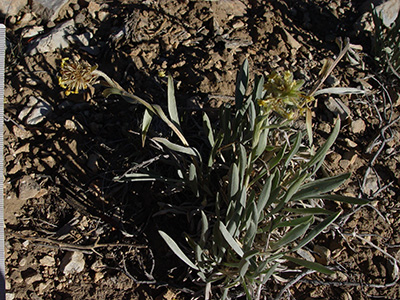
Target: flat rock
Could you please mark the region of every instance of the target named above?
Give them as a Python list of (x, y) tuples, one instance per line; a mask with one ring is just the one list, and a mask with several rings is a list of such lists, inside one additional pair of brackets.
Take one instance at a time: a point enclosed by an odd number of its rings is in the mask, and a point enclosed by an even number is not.
[(6, 209), (4, 211), (4, 220), (5, 220), (7, 224), (16, 224), (17, 220), (15, 215), (20, 212), (21, 209), (26, 202), (26, 201), (21, 199), (17, 197), (15, 193), (12, 193), (4, 197), (4, 205)]
[(19, 184), (19, 198), (21, 201), (25, 201), (29, 199), (33, 198), (39, 193), (40, 189), (40, 187), (38, 183), (32, 179), (32, 177), (28, 175), (25, 175), (20, 179)]
[(14, 125), (13, 128), (13, 132), (16, 137), (22, 140), (27, 139), (33, 136), (33, 134), (29, 131), (25, 129), (21, 126)]
[(39, 261), (41, 266), (46, 266), (50, 267), (55, 265), (55, 261), (54, 257), (48, 255), (46, 256), (45, 256), (41, 259)]
[(384, 25), (390, 28), (392, 24), (396, 19), (400, 11), (400, 0), (389, 0), (375, 7), (376, 12), (377, 11), (378, 15), (381, 15)]
[(75, 251), (71, 252), (67, 252), (65, 256), (63, 258), (61, 262), (60, 269), (60, 271), (66, 275), (79, 273), (82, 272), (85, 266), (85, 262), (83, 253), (78, 251)]
[(68, 40), (72, 43), (77, 43), (82, 45), (83, 46), (89, 46), (90, 40), (92, 39), (93, 35), (92, 33), (88, 32), (77, 35), (72, 35), (67, 37)]
[(365, 131), (366, 127), (365, 122), (361, 119), (359, 119), (352, 122), (351, 123), (351, 131), (354, 133), (361, 133)]
[(28, 103), (24, 109), (23, 108), (18, 116), (18, 117), (21, 121), (25, 120), (26, 124), (31, 125), (36, 125), (43, 121), (47, 115), (48, 115), (52, 112), (52, 108), (50, 104), (46, 101), (40, 97), (30, 96), (30, 99)]
[(302, 46), (289, 32), (284, 29), (283, 28), (283, 32), (286, 34), (283, 37), (286, 42), (290, 45), (290, 47), (296, 50), (297, 50)]
[(22, 32), (22, 37), (25, 38), (31, 38), (40, 34), (44, 32), (44, 27), (42, 26), (34, 26), (30, 28), (24, 28)]
[(62, 8), (69, 4), (72, 0), (33, 0), (32, 3), (32, 8), (35, 13), (39, 15), (44, 19), (49, 21), (53, 21), (59, 16), (59, 12), (63, 9)]
[(24, 280), (26, 284), (30, 285), (35, 282), (40, 281), (43, 279), (42, 275), (35, 270), (31, 268), (29, 268), (26, 270), (21, 272), (22, 277)]
[(69, 42), (67, 36), (72, 34), (76, 31), (74, 20), (70, 20), (60, 24), (50, 31), (47, 35), (37, 38), (28, 44), (27, 53), (29, 55), (34, 55), (40, 53), (54, 52), (57, 49), (61, 49), (69, 47)]
[(28, 4), (28, 0), (4, 0), (0, 1), (0, 13), (1, 13), (7, 16), (16, 16), (20, 11), (23, 8)]

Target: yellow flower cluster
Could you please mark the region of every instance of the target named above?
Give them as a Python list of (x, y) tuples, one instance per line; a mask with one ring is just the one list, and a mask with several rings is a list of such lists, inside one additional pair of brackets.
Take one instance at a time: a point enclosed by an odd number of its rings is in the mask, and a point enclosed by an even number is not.
[(71, 61), (67, 58), (63, 58), (61, 64), (60, 76), (58, 78), (59, 84), (62, 88), (66, 89), (65, 93), (67, 96), (72, 93), (77, 94), (81, 90), (88, 88), (99, 76), (93, 72), (97, 69), (97, 65), (93, 66), (84, 61), (79, 62)]
[(308, 103), (314, 100), (314, 98), (307, 95), (300, 91), (300, 89), (304, 83), (303, 81), (297, 81), (293, 79), (293, 75), (290, 71), (285, 71), (282, 76), (277, 73), (273, 73), (268, 76), (267, 81), (264, 85), (264, 90), (266, 93), (264, 99), (259, 99), (258, 104), (263, 107), (266, 114), (273, 112), (275, 112), (287, 119), (291, 120), (295, 119), (304, 114), (307, 108)]

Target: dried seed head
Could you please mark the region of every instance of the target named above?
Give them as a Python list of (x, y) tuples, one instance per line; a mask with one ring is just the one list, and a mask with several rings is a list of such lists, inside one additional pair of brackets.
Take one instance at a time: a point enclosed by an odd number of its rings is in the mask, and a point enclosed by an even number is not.
[(84, 90), (94, 83), (99, 76), (94, 72), (97, 68), (98, 65), (92, 66), (88, 63), (84, 61), (77, 62), (75, 61), (69, 61), (69, 58), (63, 58), (61, 64), (60, 76), (58, 78), (59, 84), (62, 88), (66, 89), (66, 96), (72, 93), (77, 94), (80, 90)]

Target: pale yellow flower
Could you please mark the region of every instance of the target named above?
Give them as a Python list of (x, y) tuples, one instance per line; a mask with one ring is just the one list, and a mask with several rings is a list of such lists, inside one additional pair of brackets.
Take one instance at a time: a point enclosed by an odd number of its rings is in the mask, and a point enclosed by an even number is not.
[(282, 76), (277, 73), (273, 73), (268, 76), (267, 81), (264, 85), (264, 90), (266, 93), (264, 99), (259, 99), (258, 104), (263, 107), (265, 113), (275, 112), (287, 119), (291, 120), (295, 119), (301, 115), (303, 115), (307, 108), (308, 103), (314, 100), (314, 98), (306, 95), (300, 90), (304, 82), (295, 80), (294, 81), (292, 72), (286, 71)]

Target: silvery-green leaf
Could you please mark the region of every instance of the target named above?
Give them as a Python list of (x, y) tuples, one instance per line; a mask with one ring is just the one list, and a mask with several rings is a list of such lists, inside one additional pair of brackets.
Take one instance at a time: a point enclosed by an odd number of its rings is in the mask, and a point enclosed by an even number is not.
[(331, 88), (327, 88), (321, 89), (315, 92), (314, 96), (317, 96), (321, 94), (337, 94), (341, 95), (348, 94), (365, 94), (368, 92), (366, 91), (361, 89), (349, 87), (329, 87)]
[(164, 240), (175, 254), (190, 267), (196, 270), (198, 270), (198, 267), (192, 262), (190, 260), (183, 252), (180, 248), (171, 237), (168, 236), (165, 232), (161, 231), (159, 231), (159, 233)]
[(301, 248), (311, 241), (320, 233), (325, 229), (337, 219), (341, 213), (341, 211), (338, 212), (328, 217), (323, 221), (314, 227), (298, 244), (295, 248), (295, 249), (299, 249)]
[(321, 197), (320, 198), (328, 200), (336, 201), (345, 203), (361, 205), (367, 204), (374, 200), (367, 200), (369, 199), (351, 197), (338, 195), (331, 194), (333, 195), (321, 195)]
[(172, 75), (168, 75), (168, 109), (169, 115), (172, 121), (172, 123), (173, 121), (178, 128), (180, 125), (179, 117), (176, 102), (174, 87)]
[(234, 163), (231, 168), (230, 170), (228, 187), (229, 191), (229, 195), (231, 199), (232, 198), (236, 195), (239, 190), (240, 184), (239, 171), (238, 166)]
[(333, 275), (334, 273), (333, 271), (326, 267), (318, 263), (305, 260), (288, 256), (284, 256), (285, 259), (299, 265), (315, 271), (329, 275)]
[(190, 155), (196, 157), (198, 156), (194, 148), (189, 147), (176, 144), (171, 142), (167, 139), (159, 137), (156, 137), (151, 139), (162, 144), (171, 150), (182, 153)]
[(200, 246), (203, 247), (205, 246), (206, 242), (206, 235), (208, 228), (208, 221), (206, 216), (204, 212), (202, 210), (201, 213), (201, 222), (202, 226), (201, 227), (200, 242)]
[(313, 219), (313, 217), (311, 216), (301, 224), (297, 226), (292, 229), (276, 242), (272, 243), (271, 244), (271, 249), (274, 250), (280, 249), (282, 247), (294, 241), (303, 235), (308, 229)]
[(220, 220), (219, 225), (219, 229), (221, 233), (225, 240), (234, 251), (241, 257), (242, 257), (244, 253), (242, 249), (232, 236), (228, 231), (223, 223)]
[(340, 118), (338, 118), (335, 125), (334, 129), (332, 131), (331, 135), (330, 135), (325, 143), (316, 153), (305, 166), (305, 170), (306, 169), (314, 165), (316, 165), (314, 172), (315, 173), (319, 168), (322, 164), (326, 155), (326, 154), (335, 141), (339, 133), (340, 129)]
[[(310, 216), (306, 216), (297, 218), (287, 221), (283, 221), (276, 224), (272, 229), (279, 228), (289, 227), (293, 227), (307, 222), (310, 222)], [(312, 218), (311, 219), (312, 221)]]
[(296, 201), (306, 199), (319, 198), (321, 194), (328, 192), (333, 190), (345, 182), (351, 176), (351, 172), (335, 176), (316, 180), (303, 185), (299, 190), (293, 197)]
[(152, 113), (147, 109), (145, 109), (143, 117), (142, 128), (142, 147), (146, 146), (145, 145), (145, 141), (147, 134), (148, 131), (152, 120)]
[(300, 147), (301, 144), (302, 134), (300, 130), (296, 136), (294, 144), (293, 144), (291, 149), (288, 154), (285, 163), (285, 167), (288, 167), (290, 163), (294, 156), (295, 155), (296, 155)]
[(208, 140), (212, 148), (214, 146), (215, 142), (213, 131), (212, 127), (211, 122), (207, 114), (204, 111), (203, 115), (203, 119), (204, 129), (205, 129)]
[(241, 108), (244, 101), (249, 79), (249, 68), (248, 61), (249, 60), (245, 59), (238, 73), (237, 78), (236, 84), (235, 99), (236, 108), (239, 109)]

